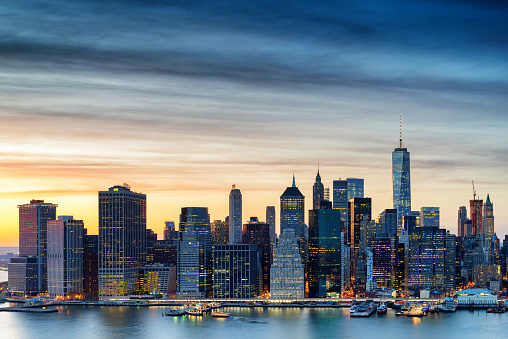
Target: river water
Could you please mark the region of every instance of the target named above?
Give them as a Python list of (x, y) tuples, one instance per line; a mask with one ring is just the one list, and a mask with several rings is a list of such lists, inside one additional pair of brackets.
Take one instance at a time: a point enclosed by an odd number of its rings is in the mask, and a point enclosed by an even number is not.
[(374, 315), (369, 318), (350, 318), (348, 308), (223, 308), (224, 312), (232, 313), (229, 319), (214, 318), (209, 315), (202, 317), (162, 317), (162, 312), (169, 309), (168, 307), (153, 307), (61, 306), (58, 313), (41, 314), (0, 312), (0, 338), (125, 338), (187, 338), (198, 339), (221, 338), (261, 339), (268, 338), (381, 338), (507, 338), (508, 314), (486, 314), (485, 309), (472, 312), (461, 310), (454, 313), (431, 314), (422, 318), (410, 318), (396, 317), (394, 311), (390, 309), (386, 315)]

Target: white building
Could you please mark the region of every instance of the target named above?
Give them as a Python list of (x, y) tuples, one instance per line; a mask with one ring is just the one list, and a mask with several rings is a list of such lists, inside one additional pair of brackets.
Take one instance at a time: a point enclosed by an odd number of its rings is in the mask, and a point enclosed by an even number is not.
[(473, 289), (466, 289), (462, 291), (457, 292), (458, 297), (457, 298), (457, 307), (469, 307), (472, 303), (476, 307), (495, 307), (498, 302), (497, 296), (493, 295), (492, 292), (487, 289), (471, 288)]
[(294, 229), (286, 228), (283, 231), (274, 250), (273, 263), (270, 270), (270, 290), (272, 299), (277, 299), (304, 298), (305, 291), (304, 278), (304, 270)]
[(48, 294), (53, 298), (58, 296), (63, 297), (73, 293), (78, 294), (83, 291), (83, 240), (84, 226), (82, 220), (74, 220), (72, 216), (59, 216), (57, 220), (50, 220), (47, 224), (47, 246)]

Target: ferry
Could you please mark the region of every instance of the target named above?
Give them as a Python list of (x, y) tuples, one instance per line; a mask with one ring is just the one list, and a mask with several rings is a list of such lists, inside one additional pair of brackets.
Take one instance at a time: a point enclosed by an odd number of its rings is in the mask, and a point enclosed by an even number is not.
[(387, 307), (386, 303), (381, 303), (381, 304), (377, 309), (377, 314), (386, 314), (387, 312)]
[(223, 318), (228, 318), (230, 317), (230, 313), (218, 312), (213, 312), (212, 315), (212, 317)]
[(406, 317), (422, 317), (426, 314), (425, 313), (421, 307), (415, 306), (411, 306), (409, 310), (405, 313)]
[(450, 297), (446, 298), (445, 297), (445, 302), (441, 304), (438, 305), (436, 310), (438, 310), (444, 312), (455, 312), (457, 307), (457, 303)]
[(365, 302), (359, 305), (353, 305), (350, 309), (350, 316), (353, 317), (368, 317), (372, 315), (377, 309), (377, 306), (375, 306), (374, 302)]
[(201, 316), (203, 315), (203, 311), (200, 309), (194, 309), (187, 311), (187, 314), (193, 316)]

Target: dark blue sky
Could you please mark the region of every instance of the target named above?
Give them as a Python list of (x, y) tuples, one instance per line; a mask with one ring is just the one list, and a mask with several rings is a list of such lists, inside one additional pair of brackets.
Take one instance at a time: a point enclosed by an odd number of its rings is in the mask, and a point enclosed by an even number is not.
[[(226, 194), (233, 180), (245, 193), (254, 192), (246, 214), (264, 215), (264, 205), (275, 204), (294, 170), (305, 195), (309, 197), (317, 160), (321, 159), (323, 181), (327, 184), (340, 177), (365, 177), (367, 195), (374, 197), (374, 214), (391, 206), (390, 153), (397, 144), (399, 114), (404, 116), (404, 142), (412, 153), (413, 207), (441, 205), (444, 226), (455, 230), (456, 208), (467, 203), (472, 192), (470, 181), (475, 178), (481, 198), (489, 192), (494, 204), (508, 205), (508, 136), (508, 34), (508, 3), (504, 1), (249, 1), (10, 1), (0, 4), (0, 99), (2, 176), (10, 181), (2, 194), (13, 199), (30, 199), (32, 195), (62, 198), (69, 192), (94, 198), (96, 191), (125, 180), (147, 192), (158, 192), (160, 199), (175, 202), (168, 216), (152, 215), (155, 223), (177, 218), (179, 208), (186, 204), (210, 205), (213, 219), (226, 215), (227, 199), (216, 206), (208, 202)], [(508, 227), (499, 208), (499, 227)]]

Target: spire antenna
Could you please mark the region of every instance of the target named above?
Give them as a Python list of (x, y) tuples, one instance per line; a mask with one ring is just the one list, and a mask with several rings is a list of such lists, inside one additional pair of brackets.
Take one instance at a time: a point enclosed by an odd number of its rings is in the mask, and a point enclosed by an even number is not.
[(399, 116), (400, 122), (400, 137), (399, 142), (400, 144), (400, 148), (402, 148), (402, 120), (401, 115)]
[(296, 187), (295, 180), (295, 176), (293, 172), (293, 180), (292, 187)]

